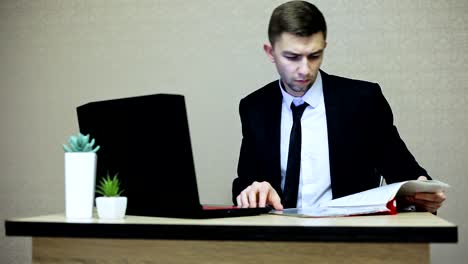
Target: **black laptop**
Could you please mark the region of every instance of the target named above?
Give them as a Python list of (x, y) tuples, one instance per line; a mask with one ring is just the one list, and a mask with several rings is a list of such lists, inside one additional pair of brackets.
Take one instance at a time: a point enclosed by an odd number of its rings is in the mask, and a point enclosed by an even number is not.
[(102, 146), (98, 152), (97, 182), (109, 172), (111, 176), (118, 173), (124, 191), (122, 195), (128, 197), (127, 215), (170, 217), (189, 218), (211, 218), (255, 215), (268, 212), (269, 208), (251, 208), (241, 209), (234, 207), (205, 207), (200, 204), (184, 97), (180, 95), (162, 94), (151, 95), (93, 102), (77, 107), (79, 127), (82, 134), (89, 134), (96, 139), (96, 144)]

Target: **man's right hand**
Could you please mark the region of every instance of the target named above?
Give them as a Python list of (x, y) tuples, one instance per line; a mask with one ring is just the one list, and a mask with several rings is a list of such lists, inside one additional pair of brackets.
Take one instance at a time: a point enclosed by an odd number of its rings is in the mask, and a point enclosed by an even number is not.
[(283, 210), (283, 207), (281, 203), (281, 200), (278, 194), (275, 190), (269, 183), (264, 181), (265, 182), (255, 182), (243, 190), (236, 198), (238, 207), (247, 208), (266, 207), (267, 204), (272, 206), (276, 210)]

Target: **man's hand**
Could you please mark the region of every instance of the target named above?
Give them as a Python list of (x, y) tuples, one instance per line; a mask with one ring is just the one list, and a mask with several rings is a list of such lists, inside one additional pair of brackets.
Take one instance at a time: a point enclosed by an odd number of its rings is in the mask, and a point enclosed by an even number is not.
[(282, 206), (280, 197), (272, 186), (267, 182), (254, 182), (240, 193), (236, 198), (238, 207), (247, 208), (266, 207), (267, 204), (272, 206), (276, 210), (283, 210), (283, 206)]
[[(445, 194), (442, 192), (437, 192), (435, 193), (417, 193), (411, 196), (406, 196), (405, 199), (407, 202), (417, 207), (433, 213), (437, 211), (442, 205), (446, 198)], [(428, 179), (424, 176), (420, 176), (417, 180), (426, 180)]]

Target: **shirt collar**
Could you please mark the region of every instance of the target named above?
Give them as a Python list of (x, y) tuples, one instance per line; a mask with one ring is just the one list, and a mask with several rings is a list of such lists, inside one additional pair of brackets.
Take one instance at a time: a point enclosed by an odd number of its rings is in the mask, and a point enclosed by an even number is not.
[(316, 108), (320, 103), (323, 95), (323, 88), (321, 75), (320, 70), (317, 74), (317, 77), (315, 81), (308, 91), (301, 97), (295, 97), (286, 92), (283, 88), (282, 82), (280, 78), (279, 82), (279, 86), (283, 97), (283, 102), (285, 102), (289, 107), (293, 101), (296, 106), (300, 105), (304, 102), (307, 102), (312, 108)]

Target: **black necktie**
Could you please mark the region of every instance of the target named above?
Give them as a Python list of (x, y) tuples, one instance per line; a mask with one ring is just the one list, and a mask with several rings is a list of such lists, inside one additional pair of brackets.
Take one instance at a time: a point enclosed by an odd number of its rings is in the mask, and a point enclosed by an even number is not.
[(301, 150), (301, 118), (304, 111), (308, 104), (304, 102), (302, 105), (297, 106), (292, 103), (291, 107), (293, 118), (293, 123), (290, 135), (289, 147), (287, 165), (285, 182), (284, 189), (284, 200), (283, 202), (284, 208), (295, 208), (297, 203), (298, 190), (299, 184), (300, 172)]

